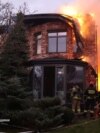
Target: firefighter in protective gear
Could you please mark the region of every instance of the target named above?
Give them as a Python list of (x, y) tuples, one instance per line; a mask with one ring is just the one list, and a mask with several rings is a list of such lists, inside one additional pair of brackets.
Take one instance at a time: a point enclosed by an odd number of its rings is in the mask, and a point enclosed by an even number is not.
[(72, 100), (72, 111), (75, 112), (80, 113), (81, 111), (80, 105), (81, 99), (81, 90), (79, 86), (78, 85), (74, 85), (76, 86), (73, 86), (71, 94)]
[(97, 96), (97, 92), (95, 87), (91, 82), (88, 88), (87, 88), (84, 94), (85, 100), (85, 108), (84, 112), (88, 112), (89, 110), (90, 113), (94, 113), (94, 108)]

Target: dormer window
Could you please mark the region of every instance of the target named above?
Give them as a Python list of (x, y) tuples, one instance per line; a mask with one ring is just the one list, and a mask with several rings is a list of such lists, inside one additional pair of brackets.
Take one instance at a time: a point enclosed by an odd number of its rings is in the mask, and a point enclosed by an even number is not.
[(48, 51), (49, 53), (56, 52), (66, 52), (66, 46), (67, 42), (66, 44), (67, 40), (66, 42), (67, 38), (67, 33), (65, 32), (49, 32), (48, 35)]

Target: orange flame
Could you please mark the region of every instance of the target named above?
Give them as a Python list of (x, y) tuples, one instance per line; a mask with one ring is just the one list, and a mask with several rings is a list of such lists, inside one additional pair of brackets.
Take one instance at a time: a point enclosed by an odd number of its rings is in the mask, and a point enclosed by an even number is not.
[(70, 16), (76, 16), (78, 14), (77, 10), (73, 7), (69, 6), (65, 7), (67, 6), (62, 6), (60, 9), (61, 13), (66, 14)]
[[(63, 6), (60, 8), (60, 12), (63, 14), (65, 14), (71, 16), (76, 19), (78, 20), (79, 24), (80, 31), (81, 35), (85, 38), (90, 38), (92, 35), (95, 39), (95, 35), (96, 29), (94, 28), (93, 30), (92, 27), (96, 27), (94, 20), (95, 18), (95, 14), (91, 12), (87, 14), (84, 14), (84, 12), (80, 12), (79, 10), (74, 7), (70, 6)], [(96, 69), (99, 69), (97, 70), (98, 72), (98, 81), (97, 85), (98, 87), (98, 91), (100, 91), (100, 79), (99, 81), (100, 77), (100, 68), (99, 63), (100, 65), (99, 60), (97, 64), (98, 64), (98, 65)], [(85, 57), (82, 59), (88, 62), (91, 62), (89, 58)], [(97, 43), (96, 41), (95, 43)]]
[(80, 25), (80, 33), (81, 33), (83, 37), (85, 37), (89, 36), (90, 32), (88, 33), (87, 27), (89, 27), (90, 23), (89, 19), (91, 19), (89, 18), (88, 18), (90, 14), (91, 18), (92, 18), (96, 16), (95, 15), (94, 13), (89, 13), (89, 15), (82, 13), (84, 12), (77, 11), (79, 10), (74, 7), (70, 6), (65, 7), (67, 6), (63, 6), (60, 8), (60, 12), (63, 14), (65, 14), (71, 16), (75, 19), (77, 19)]

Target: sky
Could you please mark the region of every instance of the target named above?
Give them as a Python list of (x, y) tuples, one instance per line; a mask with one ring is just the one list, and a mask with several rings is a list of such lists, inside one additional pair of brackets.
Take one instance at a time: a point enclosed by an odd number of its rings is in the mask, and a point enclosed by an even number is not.
[(18, 10), (19, 6), (23, 5), (24, 1), (27, 5), (27, 7), (31, 13), (53, 13), (57, 12), (57, 11), (61, 5), (66, 4), (68, 4), (72, 2), (72, 1), (76, 1), (74, 0), (1, 0), (3, 3), (8, 2), (12, 3), (15, 9)]

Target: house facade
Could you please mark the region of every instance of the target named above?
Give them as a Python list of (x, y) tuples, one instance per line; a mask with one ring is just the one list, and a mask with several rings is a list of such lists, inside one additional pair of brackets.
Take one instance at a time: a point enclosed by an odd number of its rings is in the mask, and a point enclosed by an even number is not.
[[(74, 84), (78, 84), (82, 90), (82, 98), (84, 94), (84, 91), (87, 87), (91, 81), (96, 85), (96, 66), (97, 64), (92, 62), (96, 60), (96, 49), (95, 40), (87, 44), (87, 42), (83, 40), (82, 36), (81, 36), (77, 25), (73, 19), (71, 17), (58, 14), (35, 14), (33, 15), (26, 15), (24, 19), (24, 21), (26, 28), (26, 33), (30, 49), (30, 56), (29, 54), (30, 59), (28, 63), (28, 67), (30, 71), (30, 82), (33, 92), (34, 99), (40, 99), (46, 97), (54, 97), (59, 96), (62, 102), (62, 103), (66, 103), (69, 104), (71, 99), (70, 97), (71, 89), (73, 85)], [(88, 57), (88, 58), (93, 61), (91, 62), (87, 62), (82, 60), (84, 56)], [(93, 55), (95, 56), (90, 56)]]

